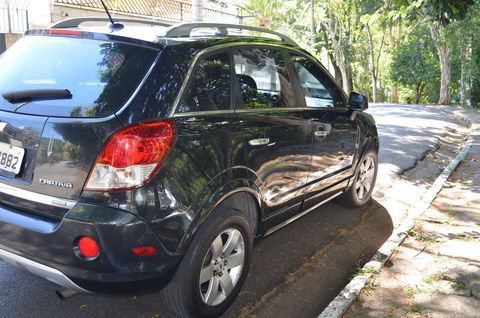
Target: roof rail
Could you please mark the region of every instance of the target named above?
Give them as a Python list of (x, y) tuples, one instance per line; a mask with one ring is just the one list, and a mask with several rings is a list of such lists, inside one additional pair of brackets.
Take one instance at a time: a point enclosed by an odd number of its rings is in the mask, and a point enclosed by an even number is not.
[(246, 30), (264, 33), (273, 35), (277, 37), (282, 41), (286, 43), (291, 45), (298, 46), (291, 38), (282, 34), (278, 32), (266, 29), (255, 27), (243, 25), (232, 24), (210, 23), (185, 23), (172, 26), (165, 31), (164, 37), (189, 37), (192, 30), (200, 28), (216, 28), (218, 32), (217, 35), (229, 35), (228, 30), (226, 29), (231, 29)]
[[(51, 26), (51, 28), (78, 28), (81, 23), (88, 22), (110, 22), (109, 17), (82, 17), (80, 18), (73, 18), (64, 20), (57, 23)], [(139, 24), (152, 25), (168, 27), (172, 25), (158, 21), (141, 19), (121, 18), (112, 18), (116, 22), (132, 23)]]

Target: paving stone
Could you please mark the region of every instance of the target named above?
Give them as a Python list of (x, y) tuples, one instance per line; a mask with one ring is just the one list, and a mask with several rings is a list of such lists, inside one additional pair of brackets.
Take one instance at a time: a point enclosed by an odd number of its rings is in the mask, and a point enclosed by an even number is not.
[[(460, 266), (453, 268), (446, 272), (444, 276), (446, 280), (454, 282), (460, 282), (465, 285), (465, 290), (469, 290), (474, 298), (480, 301), (480, 263), (477, 264), (468, 264), (465, 266)], [(480, 305), (479, 307), (479, 317), (480, 315)]]

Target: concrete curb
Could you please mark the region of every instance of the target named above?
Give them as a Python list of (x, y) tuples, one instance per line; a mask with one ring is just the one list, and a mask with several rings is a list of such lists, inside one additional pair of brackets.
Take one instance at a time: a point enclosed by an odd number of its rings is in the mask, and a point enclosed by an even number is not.
[[(407, 218), (392, 234), (384, 244), (379, 249), (368, 263), (363, 266), (363, 270), (366, 274), (355, 276), (323, 311), (317, 318), (334, 318), (341, 317), (351, 305), (355, 298), (366, 285), (370, 278), (383, 267), (384, 263), (389, 259), (395, 249), (404, 241), (407, 236), (407, 232), (414, 227), (415, 220), (423, 214), (429, 207), (443, 187), (448, 179), (465, 157), (472, 146), (473, 140), (472, 136), (470, 135), (465, 145), (458, 154), (443, 171), (423, 197), (421, 202), (409, 211)], [(467, 116), (459, 112), (448, 110), (444, 110), (463, 120), (468, 127), (473, 126), (474, 122)]]

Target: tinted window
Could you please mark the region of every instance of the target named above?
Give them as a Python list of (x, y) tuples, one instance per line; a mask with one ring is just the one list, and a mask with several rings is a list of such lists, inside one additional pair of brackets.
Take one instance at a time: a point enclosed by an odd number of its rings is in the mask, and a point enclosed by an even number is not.
[(177, 112), (207, 111), (224, 110), (230, 109), (230, 91), (231, 87), (229, 54), (225, 52), (208, 57), (201, 61), (196, 68), (188, 90)]
[[(99, 117), (108, 115), (114, 112), (122, 106), (132, 94), (146, 74), (158, 53), (154, 50), (116, 42), (107, 42), (67, 37), (47, 36), (25, 36), (0, 57), (0, 93), (11, 91), (39, 89), (68, 89), (72, 94), (72, 99), (33, 101), (19, 108), (17, 112), (32, 114), (52, 116), (83, 117)], [(0, 109), (7, 110), (12, 110), (19, 106), (0, 98)]]
[(282, 55), (280, 51), (263, 48), (246, 48), (237, 50), (234, 55), (235, 69), (240, 87), (239, 88), (243, 102), (243, 108), (253, 109), (264, 108), (293, 107), (294, 103), (294, 96), (288, 74)]
[(344, 107), (344, 104), (341, 91), (325, 73), (310, 60), (302, 56), (292, 55), (293, 65), (297, 72), (304, 94), (307, 107), (327, 107), (331, 108), (336, 107)]

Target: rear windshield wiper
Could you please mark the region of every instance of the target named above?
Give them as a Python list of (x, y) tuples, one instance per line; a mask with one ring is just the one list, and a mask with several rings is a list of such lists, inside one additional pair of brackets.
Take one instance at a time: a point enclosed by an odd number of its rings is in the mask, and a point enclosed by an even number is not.
[(37, 100), (43, 100), (66, 99), (71, 99), (72, 95), (70, 91), (66, 89), (31, 89), (29, 90), (8, 91), (2, 94), (2, 97), (9, 102), (14, 104), (19, 103), (26, 103)]

